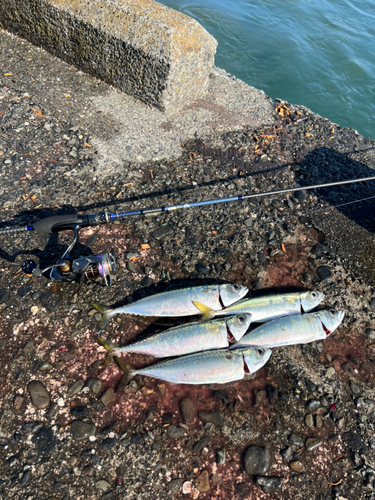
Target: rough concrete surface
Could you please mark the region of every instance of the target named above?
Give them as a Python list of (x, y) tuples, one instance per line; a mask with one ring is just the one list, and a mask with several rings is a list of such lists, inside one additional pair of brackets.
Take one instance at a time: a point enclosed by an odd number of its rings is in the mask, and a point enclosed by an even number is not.
[(205, 94), (210, 71), (213, 66), (217, 42), (196, 20), (151, 0), (92, 0), (85, 2), (74, 0), (2, 0), (0, 7), (0, 25), (81, 69), (162, 110), (179, 108), (184, 104)]
[[(100, 168), (98, 175), (107, 175), (120, 171), (125, 162), (140, 163), (145, 161), (166, 159), (171, 160), (181, 155), (182, 145), (190, 138), (203, 138), (215, 131), (237, 130), (247, 126), (256, 127), (263, 124), (271, 123), (274, 114), (272, 102), (263, 92), (251, 87), (220, 69), (214, 68), (210, 74), (207, 92), (205, 96), (185, 105), (182, 109), (168, 113), (161, 112), (79, 71), (44, 51), (2, 30), (0, 34), (0, 41), (2, 60), (8, 59), (6, 72), (14, 72), (13, 76), (0, 76), (6, 84), (7, 79), (16, 79), (18, 87), (28, 92), (32, 101), (33, 93), (38, 94), (44, 92), (46, 105), (41, 111), (49, 118), (53, 117), (70, 120), (73, 127), (83, 124), (90, 137), (91, 145), (95, 147)], [(22, 78), (18, 78), (16, 67), (22, 63), (23, 73)], [(29, 61), (27, 65), (23, 64), (24, 60)]]

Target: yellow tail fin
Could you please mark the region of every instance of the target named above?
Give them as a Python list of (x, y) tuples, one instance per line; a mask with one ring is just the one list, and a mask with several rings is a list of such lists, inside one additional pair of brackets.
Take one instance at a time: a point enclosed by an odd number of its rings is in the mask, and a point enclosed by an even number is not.
[(215, 315), (215, 311), (211, 308), (200, 303), (196, 301), (193, 301), (194, 306), (203, 314), (203, 320), (207, 320), (213, 318)]
[(99, 332), (102, 332), (106, 326), (115, 314), (114, 310), (109, 307), (102, 305), (104, 304), (92, 303), (93, 307), (97, 309), (102, 315), (102, 318), (99, 324)]
[(117, 390), (119, 390), (127, 384), (136, 373), (136, 370), (122, 359), (117, 357), (113, 357), (119, 367), (124, 373), (124, 374), (117, 388)]

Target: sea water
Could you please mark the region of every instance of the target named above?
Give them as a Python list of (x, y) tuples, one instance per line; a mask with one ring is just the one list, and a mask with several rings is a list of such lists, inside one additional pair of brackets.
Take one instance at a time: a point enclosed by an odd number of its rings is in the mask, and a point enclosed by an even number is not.
[(375, 0), (369, 0), (203, 0), (163, 0), (162, 3), (194, 18), (219, 41), (215, 64), (252, 86), (261, 89), (272, 98), (280, 98), (294, 104), (300, 104), (340, 125), (356, 129), (361, 135), (375, 139)]

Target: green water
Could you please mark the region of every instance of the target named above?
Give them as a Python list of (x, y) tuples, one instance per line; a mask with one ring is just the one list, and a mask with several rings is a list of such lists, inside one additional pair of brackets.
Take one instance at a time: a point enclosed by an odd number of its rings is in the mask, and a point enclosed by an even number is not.
[(375, 0), (349, 1), (329, 0), (286, 0), (282, 1), (272, 0), (255, 1), (245, 0), (189, 0), (163, 0), (162, 3), (197, 19), (219, 42), (215, 64), (241, 79), (250, 85), (263, 90), (271, 97), (284, 99), (295, 104), (301, 104), (340, 125), (354, 128), (363, 136), (375, 138)]

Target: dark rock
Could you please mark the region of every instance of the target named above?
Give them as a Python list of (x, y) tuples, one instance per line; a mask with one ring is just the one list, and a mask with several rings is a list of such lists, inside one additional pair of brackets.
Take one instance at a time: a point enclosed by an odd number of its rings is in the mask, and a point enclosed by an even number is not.
[(141, 281), (141, 285), (145, 287), (151, 286), (153, 283), (153, 279), (149, 277), (144, 277)]
[(307, 192), (304, 190), (297, 190), (294, 194), (294, 198), (301, 203), (302, 203), (306, 200), (307, 196)]
[(329, 252), (329, 248), (326, 246), (318, 243), (314, 245), (311, 250), (311, 253), (315, 255), (321, 255), (325, 254)]
[(172, 493), (177, 493), (179, 492), (181, 488), (183, 483), (183, 479), (182, 479), (176, 478), (178, 479), (174, 479), (169, 482), (167, 487), (169, 492)]
[(375, 309), (375, 298), (372, 298), (370, 302), (370, 307), (371, 309)]
[(260, 486), (262, 489), (264, 493), (275, 493), (279, 491), (283, 483), (283, 481), (281, 477), (272, 476), (268, 477), (264, 476), (258, 476), (256, 479), (256, 484)]
[(173, 439), (177, 439), (181, 438), (184, 434), (184, 429), (181, 428), (174, 425), (170, 425), (167, 429), (168, 438), (169, 437)]
[(17, 291), (17, 295), (22, 298), (26, 297), (31, 291), (32, 290), (32, 286), (28, 283), (24, 283)]
[(226, 404), (230, 402), (229, 396), (227, 390), (225, 389), (222, 389), (215, 391), (214, 396), (215, 397), (221, 400)]
[(32, 401), (32, 402), (38, 409), (42, 409), (47, 407), (50, 403), (50, 396), (44, 385), (40, 381), (34, 380), (30, 382), (27, 387)]
[(80, 392), (84, 385), (84, 382), (81, 380), (79, 380), (73, 384), (68, 390), (67, 392), (68, 396), (73, 396)]
[(22, 475), (20, 482), (20, 484), (24, 486), (25, 485), (27, 484), (30, 478), (31, 472), (32, 471), (28, 470)]
[(310, 451), (314, 450), (322, 444), (322, 442), (320, 439), (316, 438), (308, 438), (306, 441), (305, 445), (307, 450)]
[(199, 453), (210, 441), (210, 437), (206, 436), (205, 436), (194, 444), (193, 448), (193, 452), (195, 453)]
[(199, 414), (200, 419), (204, 421), (204, 422), (208, 422), (213, 424), (217, 427), (220, 428), (224, 427), (224, 422), (222, 413), (220, 411), (216, 411), (208, 412), (200, 411)]
[(271, 403), (277, 398), (278, 394), (278, 389), (271, 385), (267, 385), (266, 389), (267, 393), (270, 403)]
[(355, 397), (360, 397), (361, 395), (361, 391), (358, 385), (356, 384), (351, 380), (349, 382), (350, 389), (352, 393)]
[(0, 288), (0, 304), (1, 304), (6, 301), (6, 300), (8, 293), (6, 289), (2, 288)]
[(240, 499), (244, 500), (248, 498), (250, 494), (250, 487), (248, 484), (243, 482), (244, 483), (240, 483), (236, 484), (235, 488), (236, 496), (237, 497)]
[(369, 450), (368, 447), (363, 441), (356, 433), (352, 432), (347, 432), (342, 435), (344, 441), (347, 445), (350, 448), (354, 451), (357, 451), (362, 454), (367, 454)]
[(332, 277), (332, 274), (330, 268), (327, 266), (319, 266), (317, 269), (317, 273), (318, 277), (322, 280), (324, 280), (328, 279)]
[(114, 447), (116, 443), (116, 440), (117, 439), (108, 437), (109, 438), (106, 438), (101, 442), (99, 446), (103, 449), (106, 450), (110, 450)]
[(232, 252), (229, 250), (225, 248), (220, 247), (216, 247), (215, 250), (215, 252), (219, 255), (224, 256), (228, 256), (232, 255)]
[(86, 387), (90, 388), (94, 394), (99, 394), (101, 390), (103, 384), (102, 384), (101, 380), (92, 378), (86, 382)]
[(53, 453), (55, 449), (56, 443), (54, 439), (52, 431), (47, 427), (43, 427), (33, 436), (32, 441), (35, 445), (37, 454), (42, 455), (49, 455)]
[(244, 464), (246, 472), (250, 475), (264, 474), (268, 472), (271, 464), (271, 456), (269, 448), (254, 446), (250, 446), (246, 451), (244, 458)]
[(308, 401), (306, 405), (306, 409), (313, 412), (320, 408), (321, 404), (319, 400), (316, 400), (312, 399)]
[(95, 435), (96, 431), (96, 429), (95, 425), (80, 421), (81, 420), (76, 420), (72, 422), (71, 426), (71, 430), (73, 437), (74, 440), (79, 441), (86, 439), (87, 439), (91, 436)]
[(288, 436), (288, 442), (292, 445), (296, 446), (299, 448), (305, 447), (304, 446), (304, 442), (303, 438), (293, 433)]
[(101, 397), (100, 400), (103, 404), (104, 406), (108, 406), (114, 402), (115, 401), (117, 397), (115, 392), (113, 388), (108, 388)]
[(265, 263), (267, 261), (267, 257), (266, 254), (260, 252), (257, 254), (257, 258), (260, 263)]
[(76, 405), (78, 406), (72, 406), (70, 411), (72, 416), (73, 417), (77, 419), (83, 418), (89, 415), (90, 411), (89, 410), (86, 406), (80, 405)]
[(252, 289), (256, 290), (264, 288), (263, 287), (263, 286), (261, 282), (259, 281), (253, 281), (251, 285)]
[(21, 396), (16, 396), (13, 403), (14, 410), (19, 413), (23, 413), (25, 411), (27, 404), (27, 399)]
[(198, 262), (195, 267), (196, 271), (200, 274), (208, 274), (209, 270), (207, 266), (203, 263), (202, 262)]
[(245, 226), (249, 228), (253, 227), (254, 223), (254, 219), (252, 218), (248, 218), (244, 220), (244, 222)]
[(181, 400), (180, 404), (180, 408), (181, 414), (185, 422), (189, 422), (194, 418), (195, 414), (195, 405), (192, 399), (188, 398), (185, 398)]
[(154, 239), (159, 240), (163, 239), (166, 236), (171, 232), (171, 228), (167, 225), (163, 225), (152, 232), (151, 235)]

